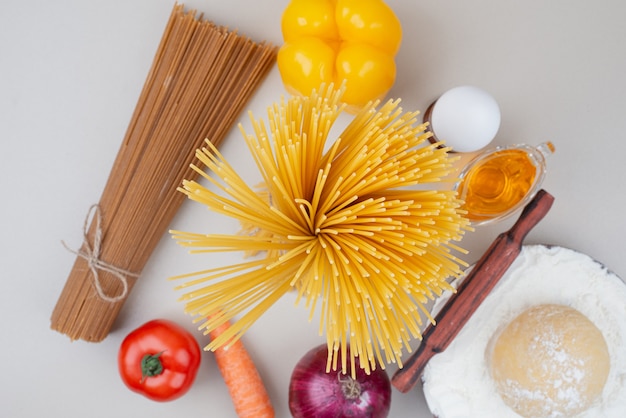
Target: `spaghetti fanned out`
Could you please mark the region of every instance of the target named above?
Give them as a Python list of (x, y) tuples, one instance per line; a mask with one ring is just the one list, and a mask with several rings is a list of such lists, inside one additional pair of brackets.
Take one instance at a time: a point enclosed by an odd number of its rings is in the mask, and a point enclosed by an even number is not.
[(214, 349), (241, 335), (277, 300), (291, 290), (297, 291), (297, 303), (305, 302), (312, 315), (321, 307), (320, 334), (326, 333), (329, 350), (329, 368), (346, 370), (347, 363), (336, 364), (336, 352), (351, 347), (350, 355), (361, 357), (360, 365), (367, 371), (394, 361), (400, 365), (403, 348), (410, 350), (409, 341), (419, 337), (423, 315), (431, 318), (424, 304), (450, 286), (446, 279), (459, 276), (465, 263), (454, 254), (465, 252), (455, 244), (469, 228), (456, 195), (449, 187), (437, 187), (452, 170), (452, 159), (445, 148), (429, 143), (425, 126), (416, 123), (417, 113), (403, 113), (398, 101), (389, 101), (377, 109), (375, 102), (359, 112), (332, 144), (327, 144), (330, 130), (344, 108), (340, 101), (343, 90), (331, 86), (307, 97), (292, 97), (268, 108), (268, 125), (250, 115), (255, 134), (248, 134), (240, 127), (263, 178), (264, 191), (248, 186), (209, 141), (196, 155), (206, 168), (194, 167), (210, 184), (206, 187), (195, 181), (185, 181), (180, 190), (190, 198), (207, 206), (214, 211), (241, 221), (244, 233), (229, 235), (203, 234), (171, 231), (179, 243), (195, 252), (240, 251), (257, 255), (237, 264), (175, 277), (187, 280), (179, 286), (187, 291), (182, 297), (187, 312), (203, 322), (201, 327), (212, 330), (225, 321), (238, 317), (228, 332), (210, 343), (206, 348)]

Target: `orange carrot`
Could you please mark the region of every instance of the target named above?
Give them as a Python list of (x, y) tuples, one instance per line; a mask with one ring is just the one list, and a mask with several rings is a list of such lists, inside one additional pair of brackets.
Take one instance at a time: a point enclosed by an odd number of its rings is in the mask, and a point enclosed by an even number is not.
[[(240, 339), (218, 348), (214, 351), (216, 362), (228, 389), (237, 414), (239, 418), (274, 418), (275, 413), (268, 394), (256, 367)], [(215, 339), (231, 326), (228, 321), (209, 333), (211, 339)]]

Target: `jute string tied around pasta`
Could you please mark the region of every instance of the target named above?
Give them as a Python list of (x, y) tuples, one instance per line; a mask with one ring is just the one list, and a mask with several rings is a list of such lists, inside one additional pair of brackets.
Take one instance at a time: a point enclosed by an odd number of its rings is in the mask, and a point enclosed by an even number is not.
[[(99, 297), (107, 302), (114, 303), (123, 299), (127, 296), (129, 289), (127, 277), (138, 277), (138, 275), (105, 262), (100, 259), (100, 253), (102, 241), (102, 230), (101, 226), (102, 216), (99, 204), (93, 204), (89, 209), (83, 227), (83, 235), (84, 239), (83, 244), (80, 250), (71, 249), (63, 240), (62, 242), (67, 250), (86, 260), (93, 275), (93, 280), (94, 286)], [(104, 290), (101, 283), (99, 272), (104, 271), (109, 273), (115, 277), (123, 286), (122, 292), (118, 295), (114, 296), (109, 296)], [(93, 248), (90, 244), (88, 234), (91, 217), (96, 221), (93, 243)]]

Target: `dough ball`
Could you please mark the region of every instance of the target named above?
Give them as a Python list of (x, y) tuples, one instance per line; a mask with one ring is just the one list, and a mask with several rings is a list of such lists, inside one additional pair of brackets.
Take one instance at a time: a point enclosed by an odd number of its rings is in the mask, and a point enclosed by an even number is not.
[(488, 357), (491, 375), (504, 402), (517, 413), (525, 417), (550, 417), (571, 416), (587, 409), (601, 394), (607, 379), (610, 367), (610, 360), (606, 342), (600, 331), (588, 318), (578, 311), (567, 306), (548, 304), (533, 307), (525, 311), (507, 325), (491, 342)]

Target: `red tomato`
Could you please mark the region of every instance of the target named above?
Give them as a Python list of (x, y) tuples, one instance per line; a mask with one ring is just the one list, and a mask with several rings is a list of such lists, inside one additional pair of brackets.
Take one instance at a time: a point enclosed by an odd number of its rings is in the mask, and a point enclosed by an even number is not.
[(196, 340), (188, 331), (172, 321), (157, 319), (148, 322), (128, 334), (122, 343), (118, 355), (118, 368), (123, 381), (132, 390), (156, 401), (171, 401), (183, 395), (188, 391), (195, 379), (201, 360), (201, 350)]

